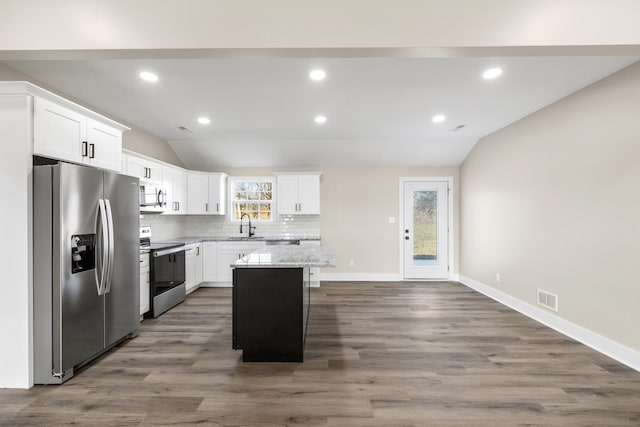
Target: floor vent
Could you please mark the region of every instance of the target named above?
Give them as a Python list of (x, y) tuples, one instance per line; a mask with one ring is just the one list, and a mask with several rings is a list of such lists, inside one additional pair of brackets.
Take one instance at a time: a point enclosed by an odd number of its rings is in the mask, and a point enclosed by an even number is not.
[(558, 297), (557, 295), (544, 290), (537, 288), (538, 295), (537, 300), (538, 305), (540, 305), (556, 312), (558, 311)]

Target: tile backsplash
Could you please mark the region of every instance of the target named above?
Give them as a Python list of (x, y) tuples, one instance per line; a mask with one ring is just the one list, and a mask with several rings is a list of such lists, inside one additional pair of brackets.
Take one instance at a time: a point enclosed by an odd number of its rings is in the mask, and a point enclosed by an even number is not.
[[(256, 227), (255, 232), (257, 236), (277, 236), (300, 235), (311, 235), (316, 236), (320, 235), (320, 217), (317, 215), (295, 216), (291, 215), (277, 215), (273, 222), (265, 223), (253, 222), (252, 225)], [(239, 222), (231, 222), (228, 217), (204, 216), (191, 215), (187, 217), (186, 225), (187, 235), (192, 236), (216, 236), (239, 235)], [(247, 225), (249, 221), (245, 220), (243, 224)]]
[[(227, 216), (192, 215), (175, 215), (148, 214), (140, 216), (140, 225), (150, 225), (152, 232), (152, 240), (156, 241), (188, 236), (230, 236), (239, 235), (239, 223), (230, 221)], [(320, 215), (277, 215), (272, 223), (251, 223), (256, 227), (255, 232), (257, 236), (320, 236)], [(249, 224), (245, 219), (244, 224)]]
[(140, 225), (148, 225), (151, 227), (152, 235), (152, 240), (157, 241), (164, 240), (186, 236), (186, 216), (176, 215), (148, 214), (140, 215)]

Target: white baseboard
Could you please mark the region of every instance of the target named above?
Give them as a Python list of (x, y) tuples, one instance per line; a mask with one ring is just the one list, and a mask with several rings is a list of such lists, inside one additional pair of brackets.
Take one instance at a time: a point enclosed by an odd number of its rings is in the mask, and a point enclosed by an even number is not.
[(496, 289), (463, 275), (459, 275), (459, 282), (487, 296), (492, 299), (509, 307), (589, 347), (635, 370), (640, 372), (640, 353), (578, 325), (561, 318), (556, 315), (522, 301)]
[(386, 274), (382, 273), (378, 274), (360, 273), (320, 273), (320, 281), (402, 281), (403, 279), (400, 274)]

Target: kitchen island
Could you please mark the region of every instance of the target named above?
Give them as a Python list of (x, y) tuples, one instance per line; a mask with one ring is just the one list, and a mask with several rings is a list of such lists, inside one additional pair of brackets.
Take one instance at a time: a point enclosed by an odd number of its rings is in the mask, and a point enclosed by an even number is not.
[(335, 262), (331, 250), (323, 246), (264, 246), (232, 264), (233, 274), (233, 349), (243, 351), (243, 362), (304, 362), (304, 347), (310, 303), (310, 287), (309, 268), (318, 267), (322, 268), (335, 267)]

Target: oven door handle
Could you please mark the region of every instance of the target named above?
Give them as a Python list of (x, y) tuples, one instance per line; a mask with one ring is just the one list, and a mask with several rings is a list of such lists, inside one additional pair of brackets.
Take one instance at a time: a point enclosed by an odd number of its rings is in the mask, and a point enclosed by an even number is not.
[(159, 250), (154, 250), (153, 249), (152, 254), (153, 258), (162, 256), (179, 252), (184, 252), (185, 250), (184, 245), (182, 246)]

